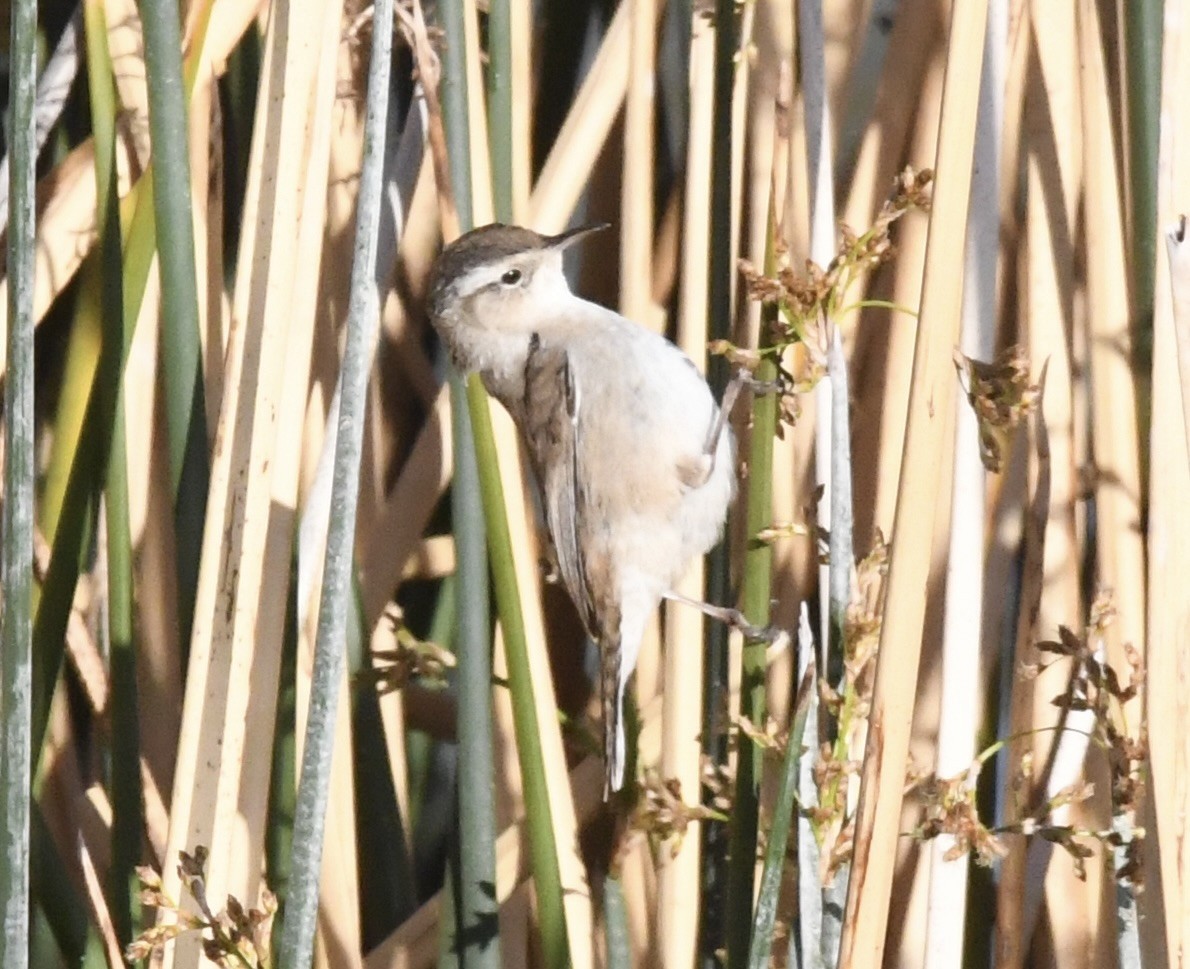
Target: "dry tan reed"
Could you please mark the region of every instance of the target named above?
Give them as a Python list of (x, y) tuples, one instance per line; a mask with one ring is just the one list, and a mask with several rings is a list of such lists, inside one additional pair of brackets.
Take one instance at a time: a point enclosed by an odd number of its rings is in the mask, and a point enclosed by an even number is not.
[[(750, 0), (737, 9), (740, 43), (731, 80), (730, 172), (713, 172), (716, 4), (697, 3), (687, 24), (660, 0), (623, 0), (604, 22), (593, 13), (576, 76), (549, 75), (558, 17), (587, 17), (586, 6), (512, 1), (512, 217), (543, 232), (561, 231), (581, 212), (614, 217), (617, 229), (587, 251), (580, 288), (672, 338), (703, 368), (710, 332), (728, 326), (741, 360), (768, 341), (757, 302), (732, 271), (730, 320), (708, 320), (715, 177), (729, 179), (731, 258), (763, 262), (770, 193), (778, 199), (789, 284), (829, 270), (834, 243), (868, 231), (903, 167), (937, 169), (931, 215), (908, 214), (890, 233), (896, 255), (855, 276), (836, 318), (849, 360), (856, 559), (891, 538), (888, 580), (856, 579), (852, 637), (880, 638), (880, 656), (847, 738), (867, 748), (804, 752), (843, 792), (839, 817), (808, 816), (852, 868), (841, 965), (923, 965), (946, 922), (958, 951), (964, 909), (995, 911), (966, 952), (994, 939), (989, 966), (1076, 969), (1119, 965), (1114, 861), (1100, 846), (1112, 824), (1144, 827), (1141, 947), (1146, 968), (1182, 951), (1190, 922), (1187, 668), (1190, 468), (1177, 273), (1166, 258), (1164, 231), (1190, 209), (1190, 2), (1166, 0), (1157, 273), (1151, 380), (1142, 366), (1149, 335), (1133, 306), (1129, 171), (1123, 147), (1122, 10), (1097, 1), (1009, 0), (996, 194), (968, 196), (986, 0), (903, 0), (886, 30), (869, 22), (890, 6), (881, 0), (823, 2), (828, 157), (840, 151), (843, 118), (858, 123), (853, 155), (833, 167), (841, 231), (811, 247), (805, 94), (795, 77), (809, 37), (786, 0)], [(204, 386), (212, 471), (193, 636), (179, 643), (175, 534), (161, 373), (159, 282), (153, 269), (124, 377), (135, 579), (145, 856), (174, 900), (185, 902), (177, 852), (209, 847), (205, 884), (216, 911), (229, 894), (250, 907), (281, 877), (265, 841), (284, 824), (270, 805), (279, 694), (294, 690), (298, 749), (307, 707), (323, 544), (301, 549), (301, 583), (291, 583), (298, 516), (314, 505), (339, 363), (359, 177), (369, 9), (357, 0), (190, 3), (185, 40)], [(714, 954), (703, 862), (720, 850), (702, 840), (720, 822), (694, 808), (713, 801), (701, 754), (705, 721), (738, 734), (739, 637), (731, 638), (731, 693), (722, 710), (703, 710), (705, 620), (683, 607), (665, 608), (638, 670), (641, 777), (668, 795), (662, 815), (604, 806), (579, 623), (541, 568), (548, 551), (529, 474), (509, 415), (492, 410), (559, 861), (571, 965), (609, 968), (601, 890), (611, 863), (619, 873), (634, 964), (685, 969)], [(372, 379), (356, 555), (366, 674), (433, 626), (457, 561), (445, 501), (453, 481), (451, 408), (423, 305), (438, 246), (458, 233), (433, 95), (435, 51), (456, 42), (466, 57), (474, 221), (494, 218), (484, 27), (491, 1), (465, 0), (464, 37), (417, 33), (417, 80), (430, 86), (424, 131), (381, 278), (382, 333)], [(439, 964), (448, 900), (434, 871), (433, 821), (453, 810), (452, 777), (434, 779), (455, 736), (456, 696), (419, 679), (379, 698), (380, 736), (358, 735), (349, 700), (371, 680), (344, 679), (323, 864), (318, 967), (418, 968)], [(103, 567), (87, 568), (66, 629), (70, 683), (51, 704), (41, 809), (64, 874), (109, 951), (116, 945), (106, 886), (113, 818), (105, 765), (112, 755)], [(997, 893), (976, 866), (950, 907), (940, 879), (926, 917), (931, 875), (920, 822), (938, 783), (965, 767), (935, 764), (948, 685), (939, 671), (951, 530), (962, 524), (983, 585), (980, 642), (964, 643), (981, 700), (963, 719), (960, 751), (1005, 739), (998, 817), (975, 825), (1003, 852)], [(1008, 442), (968, 522), (951, 502), (954, 396), (970, 405), (951, 359), (959, 338), (968, 206), (995, 226), (994, 345), (1025, 347), (1028, 385), (1045, 377), (1037, 407)], [(40, 182), (35, 306), (49, 377), (45, 441), (55, 469), (45, 500), (59, 502), (80, 429), (53, 420), (58, 380), (87, 381), (95, 360), (59, 364), (75, 281), (96, 243), (93, 141), (67, 135)], [(781, 359), (797, 386), (783, 399), (792, 418), (775, 444), (771, 518), (773, 621), (791, 629), (802, 601), (820, 594), (815, 475), (813, 348), (800, 343)], [(537, 965), (538, 913), (502, 626), (493, 623), (496, 897), (503, 964)], [(1084, 655), (1047, 653), (1064, 628), (1103, 643), (1102, 659), (1124, 683), (1130, 669), (1148, 677), (1112, 710), (1150, 759), (1146, 791), (1120, 799), (1119, 745), (1066, 730), (1084, 711), (1055, 706)], [(124, 222), (129, 223), (150, 162), (144, 58), (134, 2), (106, 0), (123, 120), (117, 147)], [(402, 823), (391, 833), (422, 878), (380, 930), (365, 836), (376, 809), (352, 751), (380, 742)], [(229, 151), (247, 115), (224, 72), (262, 51), (249, 163)], [(749, 725), (779, 745), (789, 717), (794, 656), (774, 656), (767, 672), (770, 723)], [(751, 536), (741, 503), (729, 528), (733, 596)], [(792, 861), (776, 909), (779, 932), (799, 931)], [(166, 949), (168, 967), (205, 964), (194, 933)], [(957, 828), (934, 854), (934, 878), (968, 842)], [(858, 77), (873, 38), (889, 45), (876, 77)], [(1093, 601), (1110, 588), (1115, 621), (1087, 624)], [(761, 785), (761, 831), (772, 823), (773, 771)], [(279, 677), (286, 636), (296, 643), (296, 680)], [(734, 419), (743, 456), (752, 432), (743, 405)], [(701, 598), (705, 572), (697, 567), (680, 590)], [(835, 671), (822, 690), (824, 708), (837, 712)], [(771, 964), (787, 964), (781, 934)]]

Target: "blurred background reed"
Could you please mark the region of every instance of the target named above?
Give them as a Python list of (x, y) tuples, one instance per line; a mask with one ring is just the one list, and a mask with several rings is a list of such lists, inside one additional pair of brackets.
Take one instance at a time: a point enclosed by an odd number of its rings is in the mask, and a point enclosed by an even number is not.
[[(1190, 939), (1190, 705), (1190, 516), (1190, 255), (1175, 221), (1190, 205), (1190, 0), (400, 0), (81, 0), (11, 0), (5, 171), (3, 719), (2, 965), (419, 967), (1154, 967), (1182, 966)], [(603, 803), (593, 658), (567, 596), (549, 577), (535, 499), (511, 421), (474, 380), (451, 372), (424, 315), (427, 276), (443, 241), (495, 219), (553, 232), (588, 222), (612, 223), (568, 258), (575, 290), (672, 337), (721, 389), (740, 367), (777, 389), (736, 406), (741, 484), (724, 542), (682, 586), (783, 632), (777, 646), (747, 641), (669, 603), (650, 632), (636, 678), (636, 781), (623, 798)]]

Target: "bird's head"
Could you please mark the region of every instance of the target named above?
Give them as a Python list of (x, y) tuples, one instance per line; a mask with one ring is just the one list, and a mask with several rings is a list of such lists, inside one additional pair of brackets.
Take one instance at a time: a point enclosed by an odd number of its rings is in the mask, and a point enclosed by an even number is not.
[(468, 232), (446, 247), (437, 261), (429, 292), (429, 310), (432, 321), (442, 331), (469, 329), (508, 332), (533, 332), (563, 310), (568, 300), (573, 299), (563, 272), (562, 253), (568, 246), (605, 225), (586, 226), (554, 236), (545, 236), (520, 226), (490, 224)]

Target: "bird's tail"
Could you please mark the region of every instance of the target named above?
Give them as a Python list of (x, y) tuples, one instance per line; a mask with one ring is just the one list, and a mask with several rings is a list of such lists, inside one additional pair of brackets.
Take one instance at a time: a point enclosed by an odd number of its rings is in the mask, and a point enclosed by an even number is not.
[(600, 643), (600, 680), (603, 717), (605, 770), (604, 800), (622, 788), (626, 757), (626, 743), (623, 716), (623, 685), (621, 681), (622, 650), (620, 636), (604, 637)]
[(660, 592), (649, 576), (630, 572), (619, 585), (620, 594), (615, 626), (608, 624), (600, 637), (601, 691), (604, 725), (605, 777), (605, 799), (623, 786), (627, 757), (626, 733), (624, 719), (624, 696), (627, 683), (636, 666), (648, 622), (655, 613), (661, 598)]

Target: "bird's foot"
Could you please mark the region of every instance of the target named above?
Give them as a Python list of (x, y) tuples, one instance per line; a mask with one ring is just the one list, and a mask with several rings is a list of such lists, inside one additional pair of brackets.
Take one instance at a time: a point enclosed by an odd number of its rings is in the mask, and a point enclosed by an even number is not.
[(751, 623), (737, 610), (733, 610), (738, 618), (737, 622), (731, 623), (732, 627), (738, 630), (747, 642), (762, 642), (766, 644), (770, 658), (783, 653), (788, 646), (790, 641), (789, 633), (775, 624), (760, 626)]
[(746, 387), (756, 396), (766, 396), (774, 394), (783, 395), (789, 390), (788, 382), (782, 377), (770, 380), (762, 380), (756, 377), (751, 371), (741, 370), (732, 378), (739, 380), (742, 386)]
[(730, 628), (739, 631), (746, 641), (766, 643), (770, 657), (778, 655), (788, 647), (790, 640), (788, 632), (773, 624), (762, 626), (751, 623), (740, 610), (728, 607), (717, 606), (681, 595), (672, 591), (665, 593), (665, 597), (677, 602), (694, 607), (706, 615), (723, 623)]

